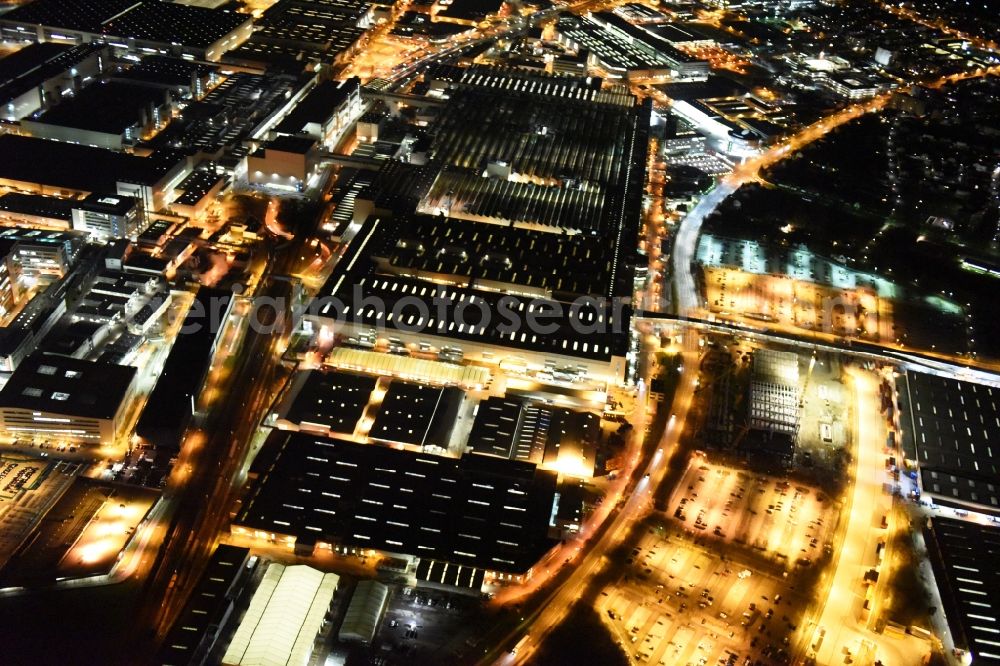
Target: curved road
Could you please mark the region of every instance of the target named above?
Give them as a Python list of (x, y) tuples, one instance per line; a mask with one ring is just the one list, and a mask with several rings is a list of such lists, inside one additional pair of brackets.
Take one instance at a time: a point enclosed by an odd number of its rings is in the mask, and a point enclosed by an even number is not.
[(534, 614), (524, 619), (516, 630), (500, 643), (501, 648), (508, 646), (527, 632), (527, 640), (520, 646), (516, 656), (506, 652), (494, 660), (490, 654), (483, 662), (506, 666), (515, 663), (524, 663), (539, 648), (546, 636), (564, 620), (577, 600), (581, 598), (610, 563), (606, 554), (628, 538), (631, 531), (651, 509), (655, 495), (667, 476), (668, 467), (667, 462), (673, 456), (694, 396), (694, 381), (687, 378), (696, 376), (698, 363), (698, 335), (691, 330), (684, 333), (684, 343), (682, 380), (678, 385), (671, 408), (674, 416), (668, 420), (663, 436), (631, 495), (598, 540), (592, 544), (569, 578), (553, 591)]

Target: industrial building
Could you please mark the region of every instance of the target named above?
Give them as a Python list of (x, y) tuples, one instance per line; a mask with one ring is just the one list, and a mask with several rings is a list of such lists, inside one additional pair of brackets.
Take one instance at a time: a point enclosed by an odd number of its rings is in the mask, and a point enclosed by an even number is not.
[(137, 198), (141, 202), (145, 211), (157, 211), (164, 207), (175, 185), (182, 181), (191, 168), (186, 157), (169, 151), (158, 152), (146, 157), (75, 144), (3, 133), (0, 137), (0, 185), (23, 192), (64, 197), (81, 197), (91, 194), (112, 194)]
[(170, 210), (177, 214), (190, 218), (196, 217), (206, 212), (215, 201), (217, 197), (231, 181), (214, 167), (212, 162), (201, 165), (185, 178), (174, 190), (174, 199), (169, 205)]
[(304, 565), (284, 565), (274, 562), (268, 564), (261, 581), (220, 662), (226, 666), (257, 666), (263, 664), (283, 664), (287, 666), (307, 666), (312, 656), (317, 636), (327, 622), (331, 603), (339, 581), (339, 575), (322, 572)]
[(431, 8), (431, 13), (434, 21), (452, 23), (469, 27), (477, 26), (491, 16), (498, 14), (504, 5), (504, 0), (450, 0), (446, 2), (436, 1)]
[(600, 417), (596, 414), (536, 403), (508, 396), (503, 398), (494, 396), (479, 403), (467, 445), (473, 453), (497, 456), (508, 459), (529, 462), (543, 468), (578, 477), (588, 478), (593, 476), (600, 435)]
[(965, 662), (975, 665), (1000, 664), (1000, 573), (995, 565), (1000, 559), (1000, 527), (983, 525), (975, 522), (933, 517), (923, 531), (924, 538), (934, 574), (934, 581), (942, 598), (944, 614), (956, 648), (964, 653)]
[(186, 333), (177, 337), (152, 390), (134, 433), (149, 445), (167, 450), (180, 449), (182, 437), (195, 411), (195, 402), (201, 391), (226, 320), (232, 309), (234, 301), (232, 291), (202, 287), (198, 292), (182, 326)]
[(319, 172), (319, 146), (316, 140), (307, 136), (293, 136), (283, 135), (265, 143), (260, 149), (246, 156), (246, 169), (248, 180), (252, 183), (269, 187), (294, 191), (302, 191), (309, 180)]
[[(66, 313), (65, 280), (51, 286), (35, 296), (17, 312), (16, 316), (3, 327), (0, 327), (0, 371), (13, 372), (25, 358), (34, 351), (39, 342), (46, 336), (55, 324)], [(2, 284), (9, 284), (14, 278), (9, 273)]]
[(457, 416), (459, 405), (462, 399), (462, 392), (459, 388), (434, 386), (418, 383), (393, 380), (382, 396), (367, 434), (371, 440), (420, 450), (428, 446), (446, 450)]
[(173, 103), (168, 92), (147, 86), (120, 82), (103, 82), (90, 85), (77, 92), (74, 96), (38, 115), (22, 119), (21, 126), (24, 132), (31, 136), (115, 150), (120, 150), (133, 145), (145, 136), (156, 131), (170, 119)]
[(354, 51), (370, 23), (371, 4), (360, 0), (297, 0), (293, 2), (278, 2), (271, 4), (256, 22), (254, 33), (247, 41), (224, 56), (224, 62), (266, 69), (272, 72), (301, 72), (304, 66), (311, 63), (345, 63)]
[(73, 199), (16, 192), (8, 192), (0, 196), (0, 221), (9, 221), (22, 226), (39, 227), (44, 229), (73, 230), (87, 233), (91, 238), (100, 241), (113, 239), (134, 237), (143, 231), (146, 220), (139, 201), (132, 197), (95, 193), (80, 199)]
[(34, 0), (0, 16), (0, 34), (5, 40), (67, 43), (72, 45), (103, 42), (123, 52), (184, 56), (202, 60), (215, 61), (225, 52), (236, 47), (250, 36), (253, 28), (251, 15), (150, 0), (101, 0)]
[(918, 483), (923, 501), (955, 509), (1000, 516), (1000, 449), (995, 445), (1000, 435), (1000, 388), (920, 372), (907, 372), (899, 392), (902, 428), (901, 442), (906, 460), (919, 469)]
[(575, 51), (588, 51), (590, 63), (617, 78), (646, 80), (705, 79), (709, 73), (709, 63), (689, 55), (675, 47), (666, 40), (641, 26), (634, 25), (618, 14), (610, 12), (598, 12), (584, 17), (564, 16), (557, 21), (556, 32), (559, 43)]
[(389, 592), (388, 587), (384, 584), (374, 580), (362, 580), (357, 584), (345, 613), (344, 619), (338, 633), (338, 639), (342, 641), (356, 641), (364, 643), (370, 643), (374, 637), (385, 611), (388, 600)]
[[(603, 90), (599, 81), (482, 67), (459, 68), (434, 66), (424, 75), (430, 89), (448, 98), (427, 97), (428, 102), (444, 108), (422, 151), (429, 161), (422, 166), (390, 161), (354, 199), (354, 221), (364, 224), (306, 316), (319, 328), (351, 338), (364, 338), (384, 327), (403, 344), (511, 368), (555, 372), (616, 382), (624, 380), (635, 255), (621, 248), (637, 232), (645, 162), (637, 156), (644, 155), (650, 109), (622, 89)], [(385, 308), (359, 307), (368, 296), (377, 298)]]
[(164, 640), (158, 656), (158, 662), (163, 666), (190, 666), (207, 663), (209, 655), (232, 617), (236, 601), (251, 578), (254, 570), (249, 549), (223, 544), (216, 547), (201, 577), (191, 593), (186, 604)]
[(791, 464), (797, 441), (801, 410), (800, 399), (801, 391), (797, 353), (766, 349), (758, 349), (753, 352), (747, 409), (746, 427), (741, 431), (738, 447), (747, 457), (764, 462), (777, 462), (785, 467)]
[(42, 230), (18, 227), (0, 227), (0, 255), (8, 264), (12, 277), (25, 281), (25, 287), (33, 287), (39, 284), (49, 284), (65, 276), (75, 261), (86, 240), (85, 234), (73, 231), (62, 231)]
[(20, 364), (0, 393), (0, 424), (5, 435), (12, 438), (32, 441), (95, 445), (110, 444), (124, 434), (126, 411), (132, 401), (137, 368), (101, 362), (87, 361), (36, 352)]
[(550, 517), (556, 508), (556, 474), (537, 469), (534, 465), (486, 456), (467, 456), (457, 459), (319, 437), (303, 433), (275, 431), (251, 467), (252, 487), (234, 521), (233, 532), (295, 544), (298, 552), (309, 553), (314, 548), (330, 548), (347, 555), (375, 549), (412, 561), (434, 560), (479, 570), (479, 580), (498, 573), (525, 576), (552, 543), (549, 539)]
[(274, 129), (275, 134), (306, 137), (313, 139), (328, 149), (333, 149), (336, 141), (361, 112), (363, 107), (360, 95), (360, 79), (352, 78), (345, 81), (326, 80), (318, 83)]
[(110, 63), (110, 47), (99, 43), (90, 43), (77, 46), (48, 42), (39, 42), (27, 46), (5, 57), (0, 60), (0, 116), (9, 121), (17, 121), (61, 101), (66, 92), (75, 91), (96, 77), (102, 74)]
[(370, 402), (377, 383), (377, 377), (343, 372), (324, 372), (320, 370), (310, 370), (296, 374), (291, 387), (276, 410), (276, 425), (283, 429), (307, 431), (326, 436), (339, 435), (353, 435)]
[[(425, 256), (438, 258), (434, 266), (436, 278), (428, 279), (406, 264), (411, 253), (388, 254), (394, 244), (407, 236), (396, 219), (371, 218), (364, 224), (307, 314), (317, 327), (347, 337), (366, 337), (385, 326), (400, 343), (441, 351), (453, 348), (464, 357), (496, 365), (535, 371), (554, 371), (614, 382), (625, 379), (628, 338), (628, 309), (624, 302), (581, 289), (594, 275), (587, 273), (596, 257), (579, 256), (576, 264), (588, 266), (564, 279), (554, 276), (549, 284), (553, 296), (527, 295), (518, 285), (544, 291), (546, 283), (540, 275), (535, 283), (531, 269), (515, 270), (504, 265), (510, 259), (498, 251), (489, 262), (459, 246), (426, 252)], [(538, 266), (542, 273), (551, 256), (538, 253), (545, 245), (525, 242), (518, 267)], [(495, 260), (496, 269), (493, 284), (471, 281), (464, 272), (490, 268)], [(616, 268), (612, 257), (610, 266), (597, 263), (596, 270), (606, 269), (607, 280), (597, 288), (608, 289), (625, 270)], [(484, 236), (494, 229), (493, 225), (465, 222), (482, 227)], [(500, 280), (514, 280), (514, 285), (498, 291)], [(579, 293), (588, 294), (584, 300), (575, 301)], [(430, 248), (434, 239), (425, 240)]]

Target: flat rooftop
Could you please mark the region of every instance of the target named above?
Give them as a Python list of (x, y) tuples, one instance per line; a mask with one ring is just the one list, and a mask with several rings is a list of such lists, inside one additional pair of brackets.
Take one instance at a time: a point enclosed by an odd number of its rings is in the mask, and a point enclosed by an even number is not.
[(177, 665), (193, 663), (204, 656), (204, 644), (211, 636), (213, 626), (218, 626), (225, 622), (230, 604), (234, 602), (251, 570), (247, 566), (250, 555), (250, 549), (221, 544), (214, 551), (205, 570), (191, 594), (180, 615), (165, 638), (159, 655), (163, 664)]
[(67, 28), (87, 32), (100, 33), (103, 24), (116, 15), (127, 11), (136, 4), (135, 0), (37, 0), (17, 7), (0, 17), (0, 22), (11, 22)]
[[(232, 12), (151, 0), (138, 3), (134, 8), (105, 22), (102, 28), (104, 34), (199, 48), (209, 47), (252, 19), (249, 15)], [(35, 0), (61, 2), (65, 0)]]
[(541, 465), (553, 466), (572, 458), (572, 472), (585, 476), (592, 476), (600, 429), (600, 418), (595, 414), (541, 404), (533, 404), (526, 400), (509, 397), (502, 398), (494, 396), (480, 402), (467, 444), (477, 454), (489, 455)]
[(191, 403), (200, 390), (214, 351), (221, 322), (221, 314), (227, 312), (232, 298), (232, 291), (201, 287), (196, 295), (196, 302), (185, 317), (184, 327), (191, 332), (177, 336), (136, 426), (136, 434), (158, 447), (179, 448), (191, 409)]
[(920, 469), (920, 484), (923, 492), (933, 494), (936, 503), (956, 508), (969, 508), (970, 504), (989, 513), (1000, 515), (1000, 422), (1000, 388), (922, 373), (907, 372), (900, 393), (903, 429), (902, 443), (906, 457), (917, 462)]
[(39, 25), (114, 37), (135, 39), (200, 48), (208, 47), (250, 20), (249, 15), (151, 0), (35, 0), (0, 16), (0, 23)]
[(464, 278), (471, 286), (502, 284), (564, 296), (607, 294), (615, 264), (615, 250), (598, 234), (558, 234), (487, 223), (423, 215), (395, 216), (389, 223), (396, 228), (385, 232), (381, 246), (374, 251), (398, 272), (406, 274), (446, 275)]
[(49, 42), (42, 42), (29, 45), (0, 61), (0, 104), (4, 104), (13, 99), (31, 90), (36, 89), (47, 80), (61, 75), (96, 52), (106, 48), (104, 44), (98, 43), (83, 44), (76, 46), (60, 45)]
[(277, 133), (296, 134), (302, 132), (306, 125), (312, 123), (322, 124), (328, 120), (342, 103), (359, 90), (360, 80), (356, 78), (352, 78), (346, 81), (339, 81), (327, 80), (319, 83), (307, 95), (275, 128)]
[(533, 404), (526, 407), (513, 452), (515, 459), (549, 467), (556, 465), (575, 475), (588, 477), (593, 475), (596, 451), (600, 436), (600, 418), (595, 414), (541, 404)]
[(973, 664), (1000, 664), (1000, 571), (995, 564), (1000, 561), (1000, 527), (983, 525), (968, 521), (934, 517), (929, 528), (924, 528), (924, 535), (938, 588), (941, 594), (947, 621), (956, 644), (971, 653)]
[(210, 169), (197, 169), (185, 178), (175, 189), (184, 191), (174, 202), (175, 204), (192, 206), (197, 204), (225, 177)]
[(60, 104), (46, 111), (31, 121), (45, 124), (116, 135), (139, 123), (143, 111), (150, 105), (160, 107), (167, 101), (163, 90), (141, 85), (112, 81), (95, 83), (77, 92), (70, 98), (62, 100)]
[(593, 77), (573, 76), (482, 65), (463, 67), (453, 65), (440, 64), (428, 66), (426, 79), (445, 82), (453, 88), (492, 91), (499, 95), (542, 97), (565, 101), (571, 104), (575, 101), (592, 104), (617, 106), (621, 111), (634, 106), (636, 100), (627, 88), (603, 89), (601, 80)]
[(382, 401), (369, 435), (373, 438), (388, 441), (420, 446), (424, 444), (428, 436), (432, 421), (441, 404), (444, 388), (399, 380), (391, 382)]
[(303, 428), (319, 426), (332, 432), (347, 434), (353, 433), (370, 400), (377, 383), (377, 377), (338, 371), (311, 370), (297, 375), (288, 398), (279, 411), (282, 419)]
[[(347, 252), (322, 289), (311, 314), (322, 317), (337, 317), (358, 324), (457, 339), (488, 345), (608, 361), (614, 356), (624, 355), (628, 336), (627, 311), (622, 311), (611, 301), (584, 301), (574, 310), (564, 303), (541, 297), (526, 297), (494, 290), (453, 286), (382, 271), (375, 260), (374, 249), (382, 244), (383, 223), (393, 239), (396, 228), (392, 221), (370, 217), (350, 245)], [(341, 315), (334, 306), (337, 302), (326, 297), (333, 297), (350, 309)], [(545, 328), (532, 326), (532, 322), (544, 322)], [(397, 303), (401, 303), (397, 313), (392, 313)], [(377, 297), (381, 301), (369, 301), (367, 297)], [(508, 311), (514, 318), (502, 315)]]
[(200, 78), (208, 77), (217, 68), (203, 63), (197, 63), (174, 57), (159, 55), (151, 55), (143, 58), (140, 63), (113, 73), (113, 78), (171, 87), (189, 87), (193, 76)]
[(524, 401), (516, 399), (492, 396), (479, 403), (474, 421), (467, 444), (475, 453), (492, 455), (509, 459), (514, 457), (514, 446), (524, 407)]
[(113, 485), (78, 475), (70, 487), (36, 527), (28, 545), (17, 552), (0, 573), (0, 582), (3, 586), (32, 585), (46, 585), (65, 578), (82, 578), (109, 574), (117, 562), (120, 550), (124, 548), (159, 496), (158, 490), (133, 486)]
[(5, 84), (34, 70), (46, 64), (58, 56), (71, 50), (73, 46), (48, 42), (39, 42), (30, 44), (19, 50), (0, 59), (0, 85)]
[(0, 405), (6, 408), (16, 408), (88, 418), (108, 419), (113, 417), (129, 391), (137, 373), (137, 368), (44, 354), (35, 352), (20, 364), (0, 393)]
[(94, 192), (115, 192), (119, 181), (155, 186), (184, 158), (171, 152), (158, 152), (148, 157), (144, 157), (81, 145), (4, 133), (0, 138), (0, 179), (39, 184), (71, 190)]
[(484, 456), (467, 456), (455, 459), (373, 445), (362, 445), (294, 433), (277, 431), (253, 465), (260, 475), (234, 523), (238, 526), (274, 533), (301, 536), (340, 545), (369, 548), (510, 573), (525, 573), (552, 544), (548, 537), (548, 524), (555, 500), (556, 474), (536, 470), (534, 465)]
[[(800, 390), (798, 357), (796, 353), (764, 349), (758, 349), (753, 352), (751, 373), (749, 410), (749, 423), (752, 428), (786, 435), (793, 438), (797, 434), (800, 418)], [(782, 442), (782, 448), (787, 442)]]
[(62, 247), (66, 249), (68, 255), (72, 255), (87, 241), (88, 233), (70, 230), (55, 230), (35, 229), (28, 227), (0, 225), (0, 241), (24, 243), (29, 245)]
[[(451, 98), (432, 130), (431, 152), (436, 160), (460, 168), (479, 169), (489, 162), (504, 162), (524, 179), (533, 178), (540, 182), (567, 179), (617, 186), (633, 165), (630, 159), (639, 114), (620, 107), (583, 101), (572, 97), (574, 89), (557, 83), (550, 86), (543, 80), (536, 85), (523, 81), (513, 89), (486, 84), (459, 88), (451, 93)], [(544, 94), (549, 86), (555, 94)]]
[(503, 3), (502, 0), (455, 0), (437, 15), (448, 18), (467, 21), (480, 22), (489, 16), (498, 13)]
[(16, 214), (29, 215), (67, 222), (71, 221), (74, 201), (56, 197), (15, 192), (8, 192), (0, 196), (0, 211)]

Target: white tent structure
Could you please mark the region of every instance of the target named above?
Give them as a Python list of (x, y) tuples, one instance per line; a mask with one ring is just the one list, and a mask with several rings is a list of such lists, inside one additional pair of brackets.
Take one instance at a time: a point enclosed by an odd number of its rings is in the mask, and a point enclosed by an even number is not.
[(304, 565), (286, 566), (271, 562), (221, 662), (227, 666), (306, 666), (312, 654), (316, 637), (321, 629), (339, 580), (337, 575), (319, 571)]
[(374, 636), (378, 625), (385, 610), (388, 598), (388, 589), (386, 585), (373, 580), (363, 580), (357, 585), (345, 615), (338, 637), (342, 641), (358, 641), (370, 643)]

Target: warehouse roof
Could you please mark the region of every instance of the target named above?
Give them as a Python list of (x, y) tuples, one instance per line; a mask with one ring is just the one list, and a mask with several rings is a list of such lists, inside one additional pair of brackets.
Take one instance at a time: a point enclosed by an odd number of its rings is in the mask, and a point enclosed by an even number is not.
[(1000, 388), (923, 373), (908, 372), (905, 377), (905, 390), (900, 392), (901, 407), (909, 417), (909, 428), (904, 428), (903, 446), (907, 457), (919, 463), (922, 492), (932, 493), (938, 503), (973, 504), (990, 513), (1000, 514), (1000, 429)]
[(956, 644), (970, 652), (974, 664), (1000, 664), (1000, 572), (995, 565), (1000, 559), (1000, 528), (982, 525), (973, 522), (934, 517), (929, 528), (925, 528), (924, 534), (934, 572), (934, 577), (943, 601), (945, 614)]
[(379, 622), (385, 609), (388, 596), (388, 587), (380, 582), (372, 580), (363, 580), (358, 583), (352, 596), (338, 635), (339, 640), (359, 640), (367, 643), (373, 639)]
[(383, 399), (370, 434), (374, 438), (415, 445), (423, 445), (433, 418), (438, 409), (443, 393), (442, 388), (418, 383), (393, 381)]
[[(605, 360), (623, 354), (627, 339), (627, 309), (619, 308), (613, 299), (586, 299), (573, 305), (541, 296), (534, 298), (487, 289), (440, 284), (427, 280), (380, 272), (374, 257), (383, 241), (381, 226), (393, 232), (398, 228), (390, 221), (372, 218), (362, 227), (335, 271), (328, 279), (313, 309), (313, 315), (344, 319), (361, 324), (465, 340), (503, 347), (510, 347), (568, 356)], [(339, 302), (347, 306), (341, 313), (335, 310)]]
[(282, 419), (301, 427), (320, 426), (334, 432), (349, 434), (353, 433), (369, 402), (376, 385), (376, 377), (343, 372), (323, 372), (316, 369), (297, 374), (288, 397), (280, 409)]
[(316, 539), (333, 543), (429, 558), (497, 571), (524, 573), (549, 548), (548, 523), (554, 506), (556, 474), (537, 470), (534, 465), (484, 456), (468, 456), (458, 459), (278, 431), (265, 447), (254, 466), (260, 475), (234, 523), (249, 528)]
[(322, 572), (304, 565), (288, 566), (272, 562), (268, 566), (247, 610), (242, 619), (221, 662), (233, 666), (306, 666), (312, 654), (316, 637), (323, 624), (339, 580), (336, 574)]
[(22, 5), (0, 17), (0, 23), (15, 23), (46, 26), (113, 37), (128, 38), (195, 47), (207, 47), (252, 19), (248, 15), (151, 0), (35, 0), (28, 4)]
[[(41, 184), (64, 189), (94, 192), (115, 192), (119, 181), (152, 186), (160, 182), (183, 158), (171, 152), (161, 152), (145, 157), (75, 144), (3, 133), (0, 137), (0, 178), (10, 180)], [(83, 170), (79, 165), (88, 165)]]
[(49, 109), (31, 121), (45, 124), (110, 134), (121, 134), (128, 128), (139, 124), (143, 112), (150, 104), (158, 108), (166, 103), (164, 91), (141, 85), (112, 81), (103, 83), (96, 83), (76, 92), (74, 96)]
[(138, 2), (133, 8), (105, 22), (102, 27), (103, 34), (201, 48), (210, 46), (252, 19), (247, 14), (155, 1)]
[(521, 400), (492, 396), (479, 403), (468, 443), (474, 452), (508, 458), (514, 458), (514, 444), (524, 406)]

